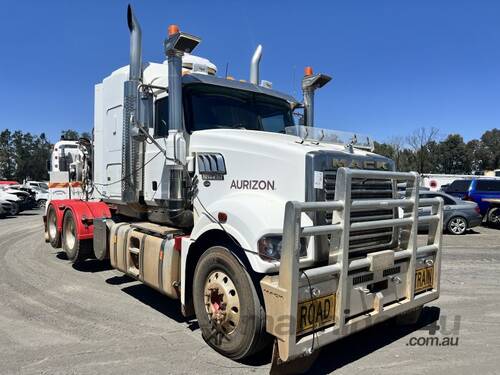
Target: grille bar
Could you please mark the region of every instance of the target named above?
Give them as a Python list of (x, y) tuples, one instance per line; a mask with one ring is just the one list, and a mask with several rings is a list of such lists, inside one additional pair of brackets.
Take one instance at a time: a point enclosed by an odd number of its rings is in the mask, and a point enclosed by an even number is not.
[[(393, 226), (385, 226), (380, 228), (360, 230), (356, 230), (352, 228), (349, 241), (349, 249), (352, 258), (365, 256), (369, 252), (375, 250), (389, 247), (393, 242)], [(393, 186), (391, 180), (367, 179), (353, 178), (351, 189), (351, 198), (357, 200), (369, 200), (385, 198), (390, 199), (394, 198)], [(391, 220), (395, 218), (395, 211), (392, 207), (388, 209), (370, 210), (362, 209), (351, 212), (351, 224), (356, 223), (367, 223), (371, 221), (386, 220)], [(325, 199), (327, 202), (335, 199), (336, 170), (323, 170)], [(325, 218), (326, 224), (332, 224), (332, 213), (326, 213)]]

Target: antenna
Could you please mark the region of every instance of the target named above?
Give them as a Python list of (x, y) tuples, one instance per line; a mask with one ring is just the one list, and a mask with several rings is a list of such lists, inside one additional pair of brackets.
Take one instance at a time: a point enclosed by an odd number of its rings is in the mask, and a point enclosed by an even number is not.
[(227, 61), (225, 69), (225, 74), (224, 78), (227, 78), (228, 74), (229, 61), (228, 63)]

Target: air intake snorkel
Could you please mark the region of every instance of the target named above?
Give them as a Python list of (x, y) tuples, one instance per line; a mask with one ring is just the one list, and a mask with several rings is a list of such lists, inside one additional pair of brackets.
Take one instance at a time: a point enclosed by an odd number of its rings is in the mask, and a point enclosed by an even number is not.
[(322, 74), (313, 74), (312, 67), (306, 67), (304, 71), (305, 73), (302, 82), (302, 88), (303, 92), (304, 104), (305, 126), (314, 127), (314, 96), (315, 90), (322, 87), (330, 81), (332, 77)]

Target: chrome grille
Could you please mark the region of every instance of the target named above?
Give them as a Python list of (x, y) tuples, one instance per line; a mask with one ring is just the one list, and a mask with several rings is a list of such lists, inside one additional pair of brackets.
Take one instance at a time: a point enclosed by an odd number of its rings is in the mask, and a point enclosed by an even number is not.
[[(373, 230), (351, 231), (350, 234), (349, 249), (351, 257), (356, 257), (365, 256), (368, 252), (391, 247), (393, 243), (393, 227), (388, 227)], [(353, 179), (352, 183), (351, 196), (352, 199), (370, 199), (393, 198), (393, 188), (391, 180), (383, 180)], [(386, 210), (366, 211), (351, 212), (351, 223), (388, 219), (392, 219), (395, 214), (394, 210), (390, 209)], [(323, 172), (325, 196), (325, 200), (329, 201), (334, 199), (335, 195), (336, 170), (326, 170)], [(325, 219), (328, 224), (332, 223), (332, 214), (328, 213)]]

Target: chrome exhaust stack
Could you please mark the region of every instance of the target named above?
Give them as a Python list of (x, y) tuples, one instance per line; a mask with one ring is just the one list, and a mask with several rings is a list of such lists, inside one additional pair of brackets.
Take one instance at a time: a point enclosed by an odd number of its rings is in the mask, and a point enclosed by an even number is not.
[(142, 30), (129, 4), (127, 11), (127, 21), (130, 32), (130, 53), (129, 80), (124, 82), (122, 149), (122, 171), (121, 198), (124, 203), (139, 203), (142, 188), (142, 183), (143, 143), (138, 134), (137, 123), (139, 116), (139, 105), (138, 92), (139, 86), (142, 82)]
[(259, 44), (256, 49), (254, 53), (251, 61), (250, 70), (250, 82), (253, 84), (259, 85), (260, 66), (260, 62), (262, 55), (262, 45)]
[(314, 126), (314, 98), (315, 90), (322, 87), (330, 81), (332, 77), (322, 74), (313, 74), (312, 67), (306, 67), (304, 71), (304, 76), (302, 82), (303, 97), (304, 105), (305, 125), (312, 127)]

